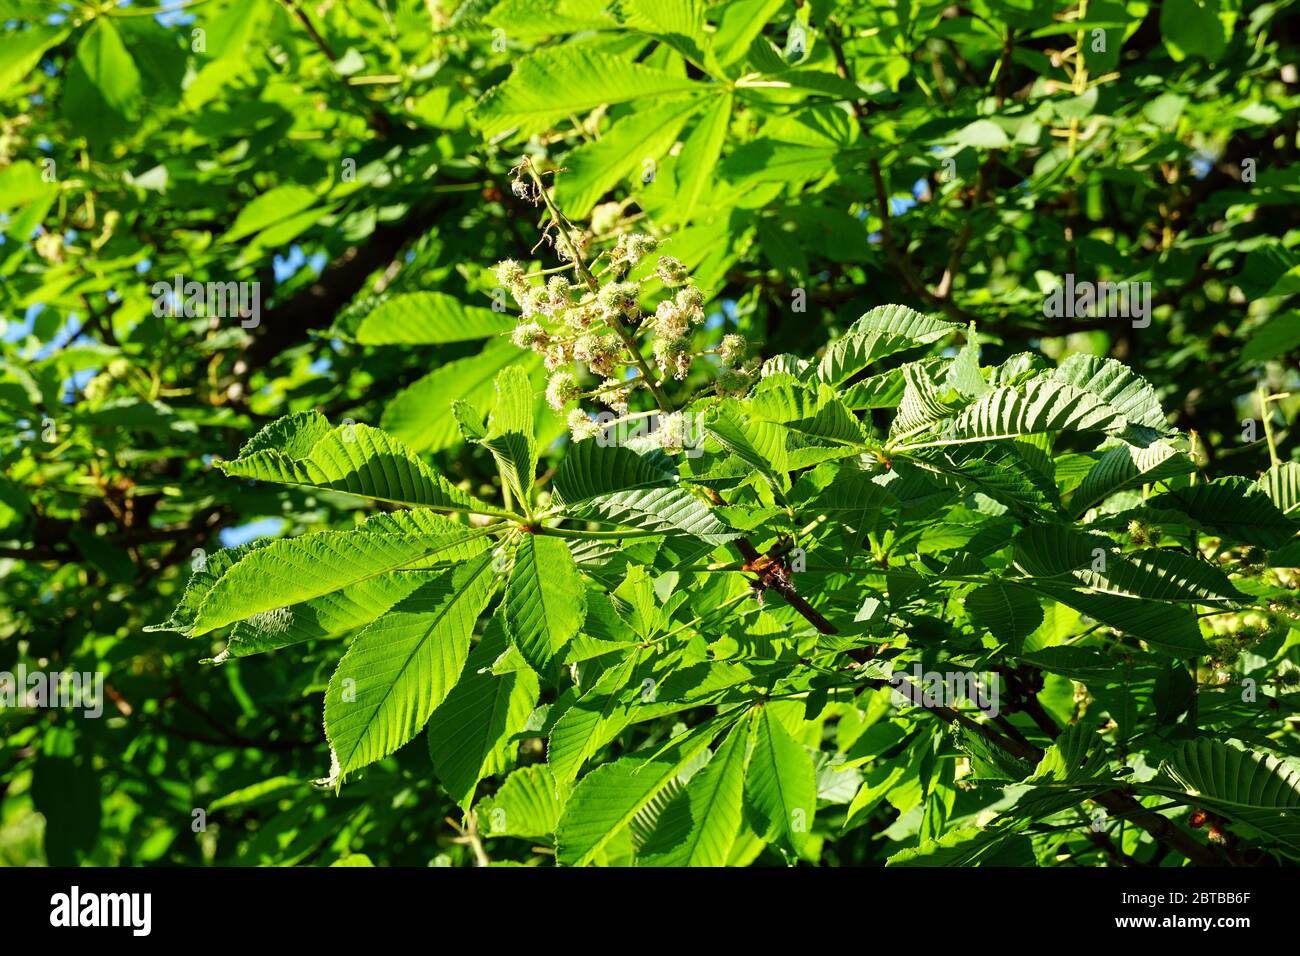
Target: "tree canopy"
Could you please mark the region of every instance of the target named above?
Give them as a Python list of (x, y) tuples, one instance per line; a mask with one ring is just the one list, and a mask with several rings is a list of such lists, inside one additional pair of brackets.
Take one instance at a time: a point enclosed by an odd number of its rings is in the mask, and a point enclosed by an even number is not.
[[(1300, 749), (1295, 720), (1300, 668), (1299, 211), (1294, 4), (1229, 0), (977, 0), (967, 3), (752, 0), (175, 0), (165, 3), (0, 1), (0, 614), (0, 864), (1032, 865), (1254, 864), (1300, 858)], [(103, 696), (60, 707), (19, 678), (98, 675)]]

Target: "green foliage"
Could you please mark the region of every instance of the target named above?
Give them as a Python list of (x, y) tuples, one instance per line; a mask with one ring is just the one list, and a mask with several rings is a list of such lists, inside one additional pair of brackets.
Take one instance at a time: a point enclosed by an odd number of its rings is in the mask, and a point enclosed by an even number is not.
[(175, 8), (0, 0), (0, 580), (0, 673), (101, 675), (103, 710), (0, 697), (0, 862), (8, 864), (1062, 865), (1266, 863), (1299, 859), (1296, 708), (1300, 659), (1300, 502), (1295, 70), (1286, 53), (1297, 15), (1289, 3), (898, 4), (761, 0), (351, 1), (185, 0)]

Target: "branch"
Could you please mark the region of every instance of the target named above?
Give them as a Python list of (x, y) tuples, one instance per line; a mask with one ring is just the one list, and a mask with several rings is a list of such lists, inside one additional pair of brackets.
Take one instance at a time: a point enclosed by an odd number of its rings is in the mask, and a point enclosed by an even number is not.
[[(1225, 860), (1216, 848), (1200, 843), (1167, 818), (1146, 808), (1130, 795), (1117, 788), (1097, 794), (1092, 799), (1112, 813), (1130, 820), (1161, 843), (1166, 844), (1198, 866), (1222, 866)], [(871, 682), (878, 686), (891, 686), (905, 693), (914, 705), (932, 714), (949, 724), (956, 722), (1011, 755), (1036, 763), (1041, 760), (1043, 752), (1031, 744), (1023, 744), (1005, 737), (987, 725), (974, 721), (955, 710), (942, 706), (927, 706), (918, 688), (904, 678), (894, 685), (883, 679)]]
[(246, 367), (252, 368), (267, 365), (280, 353), (305, 340), (311, 330), (328, 327), (336, 313), (350, 303), (374, 272), (390, 263), (404, 246), (417, 239), (434, 226), (447, 211), (445, 203), (436, 203), (418, 211), (413, 211), (400, 221), (378, 226), (364, 244), (351, 247), (331, 262), (317, 279), (286, 302), (277, 305), (266, 313), (242, 355)]

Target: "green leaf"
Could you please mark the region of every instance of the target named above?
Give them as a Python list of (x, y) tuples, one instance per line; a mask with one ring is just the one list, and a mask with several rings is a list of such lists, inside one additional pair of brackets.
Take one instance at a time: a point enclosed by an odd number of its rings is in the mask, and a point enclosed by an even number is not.
[(1199, 656), (1210, 651), (1201, 635), (1195, 615), (1185, 609), (1120, 595), (1082, 592), (1061, 585), (1040, 581), (1027, 582), (1036, 590), (1112, 628), (1141, 640), (1157, 650), (1185, 657)]
[(1273, 466), (1258, 479), (1257, 484), (1283, 514), (1300, 517), (1300, 464), (1293, 462), (1285, 462)]
[(670, 486), (677, 482), (677, 469), (671, 459), (660, 451), (652, 451), (642, 454), (621, 445), (605, 445), (597, 438), (569, 445), (554, 475), (554, 491), (566, 505), (576, 505), (601, 495), (627, 490)]
[(419, 587), (438, 575), (441, 571), (393, 571), (383, 573), (305, 602), (260, 613), (238, 623), (232, 631), (227, 646), (212, 660), (217, 663), (278, 649), (311, 640), (337, 637), (370, 623)]
[(1016, 540), (1017, 547), (1016, 562), (1027, 573), (1036, 577), (1062, 577), (1099, 560), (1110, 560), (1113, 555), (1114, 544), (1109, 537), (1096, 532), (1086, 532), (1064, 524), (1035, 523), (1021, 531)]
[(499, 373), (496, 380), (496, 403), (489, 418), (487, 433), (480, 443), (490, 450), (503, 476), (519, 502), (529, 502), (535, 479), (538, 457), (535, 435), (534, 410), (535, 405), (533, 392), (527, 372), (517, 366), (510, 366)]
[(1183, 744), (1161, 768), (1185, 794), (1187, 802), (1247, 825), (1280, 842), (1290, 856), (1300, 858), (1300, 772), (1284, 764), (1272, 755), (1236, 748), (1218, 740), (1204, 737)]
[(712, 39), (712, 46), (718, 63), (724, 68), (739, 60), (746, 53), (750, 46), (766, 25), (784, 5), (784, 0), (733, 0), (714, 9), (721, 13), (717, 20), (717, 27)]
[(1125, 418), (1129, 423), (1161, 433), (1168, 431), (1167, 419), (1153, 387), (1129, 368), (1117, 360), (1077, 352), (1049, 374), (1050, 379), (1075, 386), (1096, 396)]
[(352, 531), (325, 531), (272, 542), (247, 553), (225, 571), (206, 592), (190, 626), (182, 632), (197, 637), (218, 628), (268, 611), (273, 614), (259, 625), (273, 628), (291, 621), (292, 605), (297, 605), (400, 568), (428, 567), (430, 562), (464, 561), (486, 548), (484, 533), (434, 513), (404, 513), (405, 520), (419, 522), (394, 533), (370, 524)]
[(1011, 583), (992, 581), (975, 589), (965, 597), (963, 604), (973, 623), (989, 632), (997, 641), (1017, 645), (1040, 625), (1043, 619), (1043, 610), (1033, 593), (1024, 588)]
[(801, 854), (807, 842), (816, 807), (816, 773), (809, 752), (789, 734), (767, 707), (755, 713), (755, 743), (745, 780), (744, 797), (751, 825), (760, 836), (769, 841), (778, 840), (796, 854)]
[(962, 445), (948, 448), (928, 449), (921, 453), (909, 455), (906, 461), (913, 467), (924, 470), (946, 487), (956, 488), (966, 494), (979, 492), (1025, 515), (1039, 515), (1059, 511), (1060, 505), (1055, 486), (1049, 477), (1029, 461), (1022, 444), (998, 442), (985, 447)]
[(456, 444), (461, 437), (454, 417), (449, 413), (454, 402), (461, 401), (483, 408), (492, 399), (495, 378), (502, 369), (513, 366), (531, 371), (540, 365), (538, 357), (531, 353), (523, 353), (509, 341), (489, 341), (478, 355), (451, 361), (424, 376), (395, 396), (385, 407), (381, 420), (382, 427), (415, 451), (438, 451)]
[(1092, 782), (1105, 770), (1107, 761), (1101, 741), (1092, 723), (1087, 721), (1079, 721), (1068, 726), (1044, 753), (1028, 782), (1035, 783), (1077, 784)]
[(865, 530), (874, 526), (876, 516), (886, 507), (898, 507), (898, 502), (887, 488), (872, 480), (872, 474), (850, 465), (845, 465), (837, 472), (835, 477), (815, 500), (810, 509), (807, 505), (801, 508), (810, 514), (818, 512), (827, 514)]
[(7, 98), (19, 92), (19, 85), (39, 62), (47, 49), (65, 40), (69, 33), (70, 29), (34, 23), (30, 28), (17, 33), (13, 32), (6, 33), (5, 43), (0, 46), (0, 92), (0, 96)]
[(474, 625), (489, 601), (496, 584), (491, 553), (487, 552), (420, 588), (359, 634), (337, 667), (326, 691), (325, 725), (336, 766), (331, 770), (332, 782), (341, 782), (347, 774), (383, 757), (415, 737), (455, 685), (467, 660)]
[(1197, 468), (1188, 455), (1165, 442), (1157, 441), (1142, 449), (1122, 442), (1105, 449), (1069, 497), (1070, 510), (1076, 516), (1082, 515), (1089, 509), (1115, 492), (1164, 479), (1194, 472)]
[(1240, 356), (1242, 362), (1249, 364), (1262, 364), (1300, 348), (1300, 313), (1295, 308), (1273, 315), (1264, 323), (1251, 331), (1249, 340), (1242, 346)]
[(707, 43), (704, 27), (703, 4), (700, 0), (623, 0), (619, 7), (624, 23), (629, 27), (655, 36), (701, 65), (703, 58), (703, 49)]
[(650, 760), (633, 756), (622, 758), (597, 768), (583, 778), (568, 799), (557, 828), (557, 862), (562, 865), (580, 866), (591, 862), (616, 834), (628, 825), (633, 818), (676, 773), (682, 761), (670, 759)]
[(640, 657), (639, 650), (605, 670), (590, 689), (562, 714), (551, 729), (548, 739), (548, 761), (557, 783), (568, 784), (581, 770), (587, 759), (631, 722), (632, 718), (622, 700), (622, 695), (629, 690)]
[(1148, 499), (1146, 505), (1152, 509), (1168, 509), (1182, 512), (1204, 527), (1232, 539), (1268, 549), (1281, 548), (1294, 537), (1300, 526), (1290, 520), (1258, 485), (1243, 477), (1231, 476), (1165, 492)]
[(497, 792), (474, 807), (482, 833), (487, 837), (507, 836), (511, 837), (546, 838), (555, 833), (560, 815), (560, 805), (556, 793), (556, 784), (548, 766), (544, 764), (533, 764), (516, 770), (510, 774)]
[(525, 534), (519, 543), (506, 591), (504, 610), (505, 629), (512, 643), (535, 670), (544, 675), (550, 674), (556, 661), (581, 628), (586, 612), (586, 592), (573, 557), (564, 539), (545, 535)]
[(1223, 53), (1227, 44), (1223, 24), (1219, 18), (1219, 0), (1164, 0), (1161, 6), (1159, 20), (1162, 37), (1171, 56), (1176, 60), (1181, 60), (1188, 56), (1200, 56), (1214, 63)]
[(720, 867), (725, 865), (740, 829), (742, 817), (742, 796), (752, 725), (750, 721), (741, 720), (736, 723), (706, 766), (697, 772), (687, 784), (685, 792), (691, 827), (682, 842), (662, 855), (655, 855), (646, 861), (655, 865)]
[(901, 850), (888, 858), (886, 865), (890, 867), (922, 866), (927, 867), (950, 867), (973, 866), (1005, 840), (1014, 835), (1014, 831), (974, 827), (967, 827), (946, 832), (936, 839), (922, 841), (919, 846)]
[(721, 521), (705, 502), (685, 488), (671, 487), (631, 490), (596, 496), (587, 500), (575, 517), (624, 527), (650, 531), (677, 532), (693, 536), (711, 544), (722, 544), (741, 536)]
[(470, 654), (459, 680), (443, 702), (434, 711), (428, 722), (427, 738), (431, 760), (438, 780), (462, 809), (468, 809), (478, 782), (485, 777), (504, 771), (510, 763), (515, 747), (511, 738), (523, 729), (538, 700), (539, 683), (536, 675), (525, 667), (498, 674), (492, 672), (492, 664), (507, 648), (503, 635), (493, 626), (498, 619), (494, 617), (484, 638)]
[(223, 549), (204, 556), (193, 565), (191, 574), (180, 599), (166, 621), (144, 627), (145, 632), (173, 631), (184, 634), (190, 633), (199, 611), (208, 594), (229, 569), (249, 553), (273, 543), (273, 539), (262, 539), (241, 545), (235, 548)]
[(354, 337), (358, 343), (366, 345), (418, 344), (441, 344), (487, 338), (511, 331), (515, 324), (514, 317), (485, 308), (465, 305), (457, 297), (441, 292), (412, 292), (396, 295), (386, 300), (365, 316), (357, 328)]
[(875, 308), (859, 318), (844, 335), (830, 344), (812, 374), (818, 380), (837, 385), (879, 359), (942, 339), (960, 326), (921, 314), (904, 306), (888, 305)]
[(315, 411), (295, 413), (266, 426), (245, 445), (235, 460), (218, 463), (227, 475), (322, 489), (327, 491), (401, 505), (451, 511), (478, 511), (490, 514), (494, 510), (457, 489), (415, 457), (402, 443), (377, 429), (361, 424), (345, 424), (332, 429), (323, 415)]
[(957, 146), (987, 149), (1002, 149), (1012, 145), (1003, 129), (991, 120), (981, 119), (971, 123), (956, 132), (951, 140)]
[(918, 364), (910, 364), (901, 368), (905, 386), (890, 432), (891, 438), (900, 441), (908, 435), (917, 433), (951, 416), (970, 403), (966, 397), (940, 385)]
[(123, 43), (120, 34), (109, 17), (97, 17), (85, 32), (77, 46), (76, 61), (96, 88), (108, 106), (124, 117), (132, 116), (141, 95), (141, 76), (133, 59)]
[(633, 112), (612, 125), (598, 140), (580, 146), (566, 154), (563, 172), (556, 178), (555, 202), (565, 214), (576, 219), (586, 217), (601, 198), (615, 186), (635, 172), (640, 172), (646, 159), (657, 160), (670, 149), (689, 116), (702, 104), (699, 98), (678, 98), (662, 104)]
[(226, 243), (234, 242), (282, 223), (305, 212), (317, 203), (317, 195), (306, 187), (294, 184), (277, 186), (258, 196), (243, 206), (230, 229), (219, 240)]
[(1090, 566), (1073, 571), (1073, 576), (1094, 591), (1142, 598), (1150, 600), (1218, 605), (1232, 605), (1249, 602), (1250, 598), (1236, 589), (1223, 572), (1205, 561), (1177, 551), (1153, 548), (1121, 554), (1106, 554), (1102, 571)]
[[(587, 30), (609, 30), (617, 27), (617, 22), (608, 10), (604, 0), (502, 0), (494, 4), (484, 18), (484, 23), (507, 30), (512, 39), (520, 37), (550, 37), (565, 33), (574, 33)], [(475, 9), (476, 4), (464, 4), (457, 8), (453, 21), (461, 17), (464, 11)]]
[(690, 220), (707, 185), (714, 176), (730, 121), (733, 101), (730, 93), (713, 98), (685, 144), (674, 168), (677, 176), (677, 206), (673, 211), (677, 222), (684, 224)]
[(1122, 427), (1125, 421), (1115, 410), (1092, 394), (1072, 385), (1048, 380), (1032, 380), (1021, 387), (1004, 387), (996, 389), (962, 411), (947, 423), (937, 443), (946, 445), (995, 440), (1056, 431), (1105, 431)]
[(758, 470), (779, 491), (789, 490), (790, 482), (787, 474), (791, 469), (787, 448), (789, 432), (776, 423), (752, 419), (743, 413), (738, 403), (730, 400), (710, 411), (705, 424), (706, 431), (727, 450)]
[(694, 81), (596, 51), (572, 46), (562, 46), (539, 51), (519, 61), (508, 79), (483, 96), (471, 115), (485, 137), (495, 137), (513, 128), (518, 135), (529, 135), (545, 129), (555, 121), (576, 113), (584, 113), (602, 105), (700, 90), (702, 86)]

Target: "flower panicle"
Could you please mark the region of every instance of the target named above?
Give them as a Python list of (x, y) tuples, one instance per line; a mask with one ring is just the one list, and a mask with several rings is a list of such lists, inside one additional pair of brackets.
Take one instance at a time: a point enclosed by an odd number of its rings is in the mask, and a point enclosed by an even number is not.
[[(713, 389), (721, 397), (745, 395), (757, 377), (757, 361), (744, 362), (747, 345), (741, 334), (727, 333), (715, 348), (697, 349), (693, 340), (706, 318), (706, 297), (679, 258), (659, 254), (652, 264), (647, 260), (659, 250), (659, 239), (644, 233), (624, 233), (592, 260), (587, 254), (592, 238), (560, 230), (551, 245), (567, 268), (531, 271), (527, 265), (509, 258), (496, 265), (495, 279), (519, 307), (519, 320), (510, 337), (517, 347), (538, 353), (550, 374), (546, 390), (547, 403), (559, 413), (588, 398), (619, 415), (627, 415), (633, 393), (643, 389), (653, 391), (666, 380), (685, 381), (703, 356), (716, 355)], [(599, 431), (589, 412), (573, 406), (566, 417), (574, 441), (585, 439)], [(651, 369), (663, 377), (657, 383), (646, 379)], [(642, 305), (649, 300), (654, 304), (648, 311)], [(585, 387), (582, 379), (598, 381)], [(639, 350), (648, 347), (649, 357)]]

